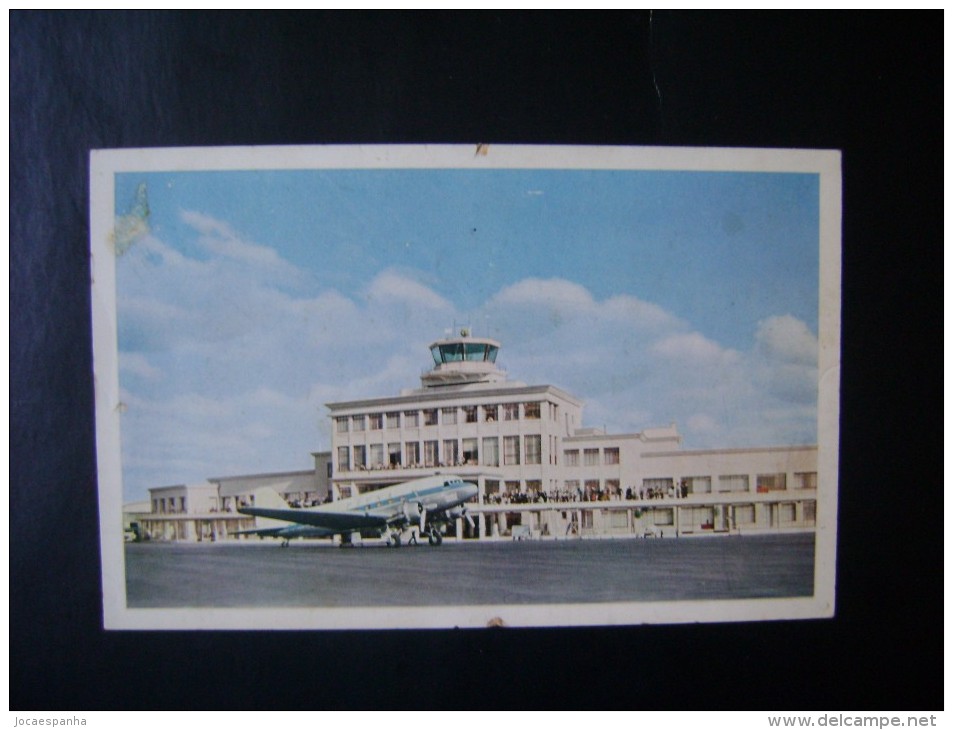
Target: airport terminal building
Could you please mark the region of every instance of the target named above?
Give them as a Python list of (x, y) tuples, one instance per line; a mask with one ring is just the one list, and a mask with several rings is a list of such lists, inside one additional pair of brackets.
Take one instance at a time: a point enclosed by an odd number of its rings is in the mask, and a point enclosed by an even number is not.
[(201, 485), (151, 488), (149, 512), (127, 514), (125, 519), (137, 525), (135, 534), (144, 539), (199, 541), (233, 539), (232, 532), (255, 527), (254, 518), (237, 514), (237, 507), (253, 504), (255, 489), (266, 485), (276, 490), (293, 506), (303, 507), (349, 497), (436, 473), (455, 474), (478, 485), (480, 494), (468, 508), (473, 524), (458, 518), (448, 529), (448, 537), (467, 540), (629, 537), (668, 537), (814, 530), (817, 504), (817, 446), (684, 450), (675, 424), (628, 434), (613, 434), (582, 426), (583, 401), (557, 387), (510, 381), (496, 363), (501, 343), (464, 331), (431, 344), (432, 367), (421, 376), (420, 387), (389, 396), (327, 404), (332, 427), (331, 452), (314, 453), (315, 467), (309, 471), (211, 478)]

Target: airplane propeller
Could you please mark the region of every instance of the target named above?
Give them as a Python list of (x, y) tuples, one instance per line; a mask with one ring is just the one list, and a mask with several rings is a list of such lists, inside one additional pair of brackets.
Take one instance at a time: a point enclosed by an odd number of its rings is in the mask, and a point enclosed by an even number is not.
[(419, 521), (421, 534), (425, 533), (426, 527), (427, 509), (420, 503), (418, 503)]
[(476, 529), (474, 520), (464, 504), (459, 507), (454, 509), (450, 513), (451, 517), (457, 518), (462, 517), (466, 519), (472, 529)]

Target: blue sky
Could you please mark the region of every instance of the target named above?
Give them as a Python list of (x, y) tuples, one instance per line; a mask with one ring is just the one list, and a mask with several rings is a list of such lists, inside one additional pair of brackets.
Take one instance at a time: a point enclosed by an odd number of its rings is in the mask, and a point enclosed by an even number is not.
[(325, 170), (321, 171), (126, 173), (116, 175), (116, 215), (129, 221), (142, 185), (150, 213), (118, 260), (120, 379), (127, 410), (122, 423), (126, 499), (144, 498), (147, 488), (229, 474), (309, 468), (310, 452), (329, 448), (330, 439), (324, 403), (346, 398), (388, 395), (415, 385), (428, 360), (426, 345), (455, 323), (502, 340), (501, 360), (514, 380), (558, 385), (585, 400), (584, 420), (622, 433), (676, 421), (688, 448), (816, 442), (816, 371), (818, 312), (818, 176), (809, 174), (552, 170)]

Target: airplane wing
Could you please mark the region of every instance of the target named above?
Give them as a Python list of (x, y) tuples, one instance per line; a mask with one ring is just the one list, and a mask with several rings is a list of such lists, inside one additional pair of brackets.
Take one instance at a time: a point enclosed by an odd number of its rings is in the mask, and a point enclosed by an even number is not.
[(227, 533), (230, 535), (236, 536), (243, 535), (255, 535), (263, 537), (279, 537), (281, 532), (287, 529), (287, 527), (273, 527), (271, 528), (264, 528), (240, 530)]
[(239, 513), (274, 519), (328, 529), (337, 532), (346, 532), (369, 528), (384, 528), (387, 524), (387, 520), (383, 517), (353, 512), (312, 511), (304, 509), (295, 509), (261, 508), (250, 507), (238, 509)]

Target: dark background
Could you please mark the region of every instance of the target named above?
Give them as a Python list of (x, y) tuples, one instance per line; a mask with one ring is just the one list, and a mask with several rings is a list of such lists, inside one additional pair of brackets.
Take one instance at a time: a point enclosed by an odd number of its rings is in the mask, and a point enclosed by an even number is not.
[[(942, 399), (942, 14), (499, 14), (236, 14), (11, 12), (10, 17), (11, 244), (10, 249), (10, 703), (12, 709), (558, 707), (657, 709), (938, 709), (943, 706)], [(843, 370), (837, 616), (834, 620), (598, 629), (316, 633), (105, 633), (101, 623), (88, 253), (88, 154), (89, 148), (356, 142), (695, 145), (834, 148), (843, 150)]]

